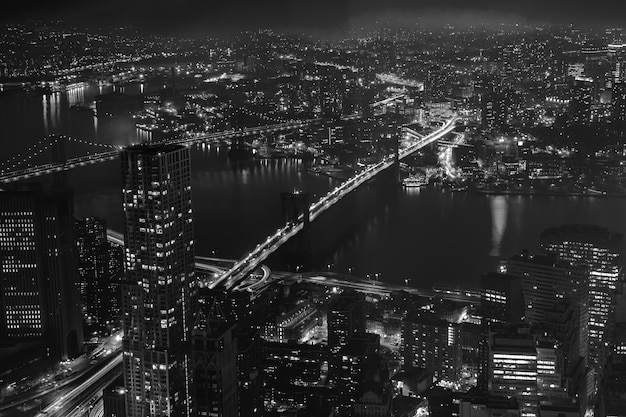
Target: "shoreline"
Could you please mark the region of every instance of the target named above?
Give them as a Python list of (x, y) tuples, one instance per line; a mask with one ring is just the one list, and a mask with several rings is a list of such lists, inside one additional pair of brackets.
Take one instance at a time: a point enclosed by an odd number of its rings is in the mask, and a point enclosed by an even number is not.
[(611, 198), (626, 198), (626, 193), (612, 193), (608, 192), (604, 193), (594, 193), (572, 192), (561, 192), (539, 191), (495, 190), (489, 190), (471, 189), (471, 188), (467, 190), (478, 194), (493, 195), (510, 195), (531, 196), (535, 195), (540, 196), (552, 196), (575, 197)]

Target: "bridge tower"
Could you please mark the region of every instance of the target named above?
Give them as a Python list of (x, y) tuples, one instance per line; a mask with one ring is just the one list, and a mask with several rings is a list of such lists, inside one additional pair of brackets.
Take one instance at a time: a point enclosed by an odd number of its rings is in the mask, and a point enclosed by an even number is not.
[[(66, 151), (67, 145), (67, 137), (63, 135), (51, 135), (50, 138), (51, 144), (52, 158), (52, 162), (56, 164), (60, 164), (65, 165), (67, 161), (67, 155)], [(64, 187), (67, 183), (67, 174), (65, 170), (63, 170), (54, 173), (54, 187)]]
[(393, 154), (394, 161), (389, 169), (390, 175), (390, 180), (392, 184), (397, 185), (401, 183), (400, 160), (399, 155), (401, 135), (402, 135), (402, 127), (398, 126), (388, 140), (392, 143), (388, 143), (388, 148)]
[(394, 144), (393, 142), (394, 150), (394, 178), (397, 184), (400, 184), (401, 180), (400, 171), (400, 162), (399, 153), (401, 136), (402, 132), (402, 129), (399, 125), (396, 129), (394, 137)]
[[(285, 222), (303, 223), (303, 230), (282, 245), (282, 261), (287, 270), (296, 272), (307, 271), (311, 269), (312, 265), (311, 235), (310, 220), (310, 194), (297, 191), (295, 192), (285, 192), (281, 193), (281, 197), (282, 215)], [(302, 219), (298, 218), (302, 215)]]

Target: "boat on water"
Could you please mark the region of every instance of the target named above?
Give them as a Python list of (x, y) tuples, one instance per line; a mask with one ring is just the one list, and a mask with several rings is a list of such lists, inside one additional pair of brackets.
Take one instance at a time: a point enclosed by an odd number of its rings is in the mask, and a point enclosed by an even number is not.
[(425, 176), (417, 176), (413, 175), (406, 178), (402, 181), (403, 186), (409, 188), (421, 187), (427, 185), (427, 181)]
[(81, 104), (75, 104), (70, 106), (71, 111), (72, 110), (79, 111), (84, 111), (94, 113), (96, 109), (95, 110), (95, 105), (88, 105), (83, 103)]

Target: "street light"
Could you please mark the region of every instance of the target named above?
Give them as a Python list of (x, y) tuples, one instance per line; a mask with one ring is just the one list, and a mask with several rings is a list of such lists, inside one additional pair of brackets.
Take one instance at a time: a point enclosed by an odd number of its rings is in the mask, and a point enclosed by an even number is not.
[(404, 282), (405, 280), (405, 286), (407, 286), (408, 288), (409, 284), (409, 279), (407, 278), (405, 278)]

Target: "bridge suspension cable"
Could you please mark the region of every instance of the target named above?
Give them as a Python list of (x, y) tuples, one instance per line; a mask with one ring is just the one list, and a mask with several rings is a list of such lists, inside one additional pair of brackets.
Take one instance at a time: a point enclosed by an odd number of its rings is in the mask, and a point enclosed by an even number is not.
[[(29, 147), (25, 152), (17, 154), (2, 162), (0, 162), (0, 172), (4, 172), (5, 170), (14, 169), (22, 165), (33, 158), (37, 156), (43, 152), (50, 149), (50, 147), (57, 141), (50, 141), (51, 137), (50, 136), (46, 136), (34, 144)], [(28, 153), (27, 157), (24, 155)], [(14, 165), (8, 165), (12, 163)]]

